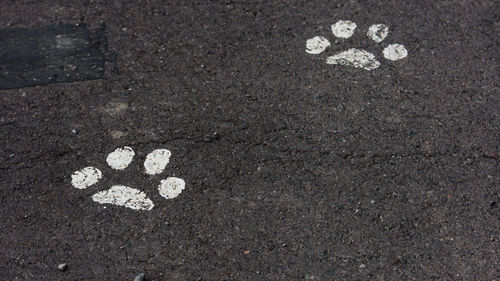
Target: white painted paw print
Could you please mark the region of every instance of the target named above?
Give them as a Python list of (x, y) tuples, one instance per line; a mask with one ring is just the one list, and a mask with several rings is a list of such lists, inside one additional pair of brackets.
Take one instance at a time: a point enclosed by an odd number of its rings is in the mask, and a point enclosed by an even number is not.
[[(378, 68), (380, 63), (373, 54), (367, 51), (354, 48), (352, 48), (329, 57), (325, 60), (327, 64), (336, 65), (346, 65), (371, 70)], [(340, 20), (332, 25), (331, 28), (333, 35), (338, 38), (345, 39), (350, 38), (355, 32), (357, 26), (354, 22), (346, 20)], [(306, 41), (306, 52), (315, 55), (323, 52), (332, 44), (324, 37), (320, 36), (316, 36)], [(383, 49), (383, 56), (387, 59), (393, 61), (399, 60), (407, 57), (408, 53), (404, 46), (396, 43), (397, 44), (390, 44)], [(389, 33), (389, 29), (387, 25), (381, 24), (375, 24), (370, 26), (366, 34), (369, 38), (377, 43), (381, 42), (386, 38)]]
[[(111, 204), (125, 207), (137, 210), (150, 210), (154, 207), (154, 203), (149, 199), (145, 193), (137, 189), (122, 185), (113, 185), (110, 189), (96, 193), (92, 197), (93, 201), (103, 204)], [(148, 154), (144, 163), (145, 172), (149, 175), (156, 175), (162, 173), (169, 162), (171, 153), (168, 149), (157, 149)], [(98, 168), (92, 167), (87, 167), (75, 172), (71, 176), (71, 182), (74, 187), (78, 189), (84, 189), (97, 183), (102, 177), (102, 173)], [(106, 162), (113, 170), (123, 170), (128, 167), (134, 158), (135, 154), (132, 148), (125, 146), (126, 147), (116, 149), (107, 156)], [(159, 194), (166, 199), (172, 199), (178, 196), (184, 190), (185, 186), (184, 180), (174, 177), (170, 177), (161, 180), (158, 189)]]

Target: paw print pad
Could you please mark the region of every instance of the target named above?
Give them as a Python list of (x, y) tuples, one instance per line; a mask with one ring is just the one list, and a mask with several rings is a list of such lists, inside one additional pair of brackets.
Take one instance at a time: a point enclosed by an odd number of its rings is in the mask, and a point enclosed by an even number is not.
[[(380, 66), (380, 62), (376, 59), (375, 55), (365, 50), (351, 48), (326, 58), (326, 64), (337, 65), (346, 65), (367, 70), (374, 70)], [(346, 20), (340, 20), (331, 26), (331, 31), (336, 38), (344, 39), (348, 39), (355, 33), (357, 26), (354, 22)], [(313, 55), (317, 55), (323, 53), (331, 44), (329, 40), (322, 36), (316, 36), (306, 41), (306, 52)], [(392, 61), (400, 60), (407, 57), (408, 53), (405, 47), (401, 44), (389, 44), (384, 48), (382, 53), (385, 58)], [(384, 24), (373, 24), (368, 29), (366, 36), (378, 44), (382, 42), (389, 35), (389, 27)]]
[[(126, 207), (135, 210), (149, 210), (153, 209), (154, 205), (153, 201), (144, 192), (134, 188), (123, 185), (113, 185), (110, 189), (95, 193), (92, 197), (92, 201), (102, 204), (111, 204)], [(149, 175), (157, 175), (163, 172), (170, 160), (171, 152), (166, 149), (157, 149), (148, 154), (144, 163), (145, 172)], [(71, 183), (74, 188), (81, 189), (85, 189), (98, 183), (102, 178), (102, 173), (98, 168), (92, 167), (87, 167), (75, 172), (71, 175)], [(107, 156), (106, 161), (109, 166), (115, 170), (123, 170), (127, 168), (133, 160), (135, 153), (132, 148), (126, 146), (121, 148), (117, 148)], [(181, 194), (185, 187), (185, 183), (182, 179), (174, 177), (169, 177), (166, 179), (161, 180), (158, 189), (159, 194), (166, 199), (172, 199)]]

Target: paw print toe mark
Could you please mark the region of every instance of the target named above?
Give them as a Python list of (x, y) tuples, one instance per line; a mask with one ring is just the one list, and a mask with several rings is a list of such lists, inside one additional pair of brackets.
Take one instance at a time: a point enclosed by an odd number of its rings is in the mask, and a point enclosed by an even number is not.
[(383, 52), (384, 57), (387, 59), (394, 61), (407, 57), (408, 53), (406, 49), (403, 45), (399, 44), (391, 44), (384, 49)]
[(71, 177), (71, 182), (73, 186), (74, 187), (78, 189), (84, 189), (97, 183), (102, 177), (102, 172), (98, 169), (94, 167), (86, 167), (81, 170), (74, 172)]
[(337, 38), (341, 38), (346, 39), (351, 37), (354, 33), (357, 27), (357, 26), (354, 22), (346, 20), (340, 20), (331, 26), (332, 32)]
[(161, 181), (159, 186), (158, 188), (160, 195), (167, 199), (171, 199), (176, 197), (183, 191), (185, 187), (185, 183), (182, 179), (174, 177), (170, 177), (166, 179)]
[(132, 161), (135, 154), (132, 148), (125, 146), (125, 147), (116, 149), (108, 155), (106, 161), (110, 167), (116, 170), (122, 170), (126, 168)]
[(162, 173), (169, 161), (171, 154), (170, 150), (164, 149), (157, 149), (147, 155), (146, 159), (144, 163), (145, 170), (147, 174), (152, 175), (158, 174)]
[(306, 41), (306, 52), (310, 54), (318, 54), (322, 53), (325, 49), (331, 45), (329, 41), (324, 37), (320, 36), (316, 36)]

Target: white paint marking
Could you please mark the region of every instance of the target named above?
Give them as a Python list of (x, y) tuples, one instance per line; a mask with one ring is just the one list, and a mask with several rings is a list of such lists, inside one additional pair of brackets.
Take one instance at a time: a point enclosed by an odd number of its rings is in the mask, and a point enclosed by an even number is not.
[(407, 57), (408, 53), (404, 46), (400, 44), (392, 44), (388, 46), (383, 50), (383, 54), (385, 58), (393, 61), (401, 59)]
[(353, 48), (346, 51), (340, 53), (336, 55), (328, 57), (326, 63), (329, 64), (333, 64), (348, 65), (368, 70), (372, 70), (377, 68), (380, 66), (380, 62), (376, 60), (374, 55), (366, 51)]
[(147, 174), (151, 175), (160, 174), (164, 170), (166, 166), (169, 162), (169, 159), (171, 155), (170, 151), (166, 149), (157, 149), (148, 154), (144, 163), (144, 166)]
[(136, 210), (151, 210), (154, 206), (153, 202), (147, 197), (145, 193), (140, 191), (140, 190), (128, 187), (127, 186), (115, 185), (110, 188), (109, 190), (96, 193), (92, 197), (93, 201), (103, 204), (111, 204), (115, 205), (122, 206)]
[(71, 177), (72, 179), (71, 184), (72, 182), (73, 187), (77, 188), (78, 189), (84, 189), (88, 187), (97, 183), (102, 177), (102, 172), (98, 169), (94, 167), (86, 167), (79, 171), (74, 172)]
[(185, 187), (185, 183), (182, 179), (174, 177), (170, 177), (164, 180), (161, 180), (158, 190), (159, 190), (160, 195), (167, 199), (171, 199), (176, 197), (183, 191)]
[(367, 34), (368, 37), (377, 43), (379, 43), (383, 41), (387, 36), (389, 32), (387, 26), (383, 24), (375, 24), (371, 26), (370, 26), (368, 31)]
[(135, 154), (132, 148), (125, 146), (126, 147), (116, 149), (108, 155), (107, 159), (106, 160), (109, 166), (114, 169), (117, 170), (122, 170), (126, 168), (131, 162), (132, 161)]
[(334, 35), (335, 36), (339, 38), (347, 38), (351, 37), (354, 33), (357, 26), (354, 22), (350, 21), (340, 20), (339, 21), (331, 26), (332, 31)]
[(323, 52), (327, 47), (331, 46), (330, 42), (325, 38), (321, 36), (316, 36), (306, 41), (306, 52), (310, 54), (319, 54)]

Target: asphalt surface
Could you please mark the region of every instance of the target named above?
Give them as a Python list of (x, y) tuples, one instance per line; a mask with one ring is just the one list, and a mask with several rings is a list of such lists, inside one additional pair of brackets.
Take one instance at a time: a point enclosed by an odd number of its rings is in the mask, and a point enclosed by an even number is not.
[[(92, 33), (106, 24), (106, 70), (104, 79), (53, 84), (0, 91), (1, 120), (0, 203), (0, 280), (131, 280), (142, 271), (148, 280), (499, 280), (500, 98), (498, 88), (499, 26), (498, 5), (491, 1), (138, 1), (5, 1), (0, 1), (0, 24), (3, 28), (84, 22)], [(349, 39), (336, 41), (327, 54), (354, 47), (369, 50), (379, 57), (380, 68), (370, 71), (353, 67), (326, 65), (324, 54), (313, 56), (305, 52), (305, 40), (320, 34), (335, 42), (328, 27), (340, 19), (356, 21), (359, 31)], [(156, 203), (150, 212), (92, 202), (92, 194), (119, 183), (142, 190)], [(142, 163), (148, 152), (165, 147), (173, 153), (162, 175), (145, 175)], [(104, 177), (98, 184), (82, 190), (71, 187), (71, 173), (87, 166), (100, 167)], [(131, 146), (137, 157), (125, 171), (114, 171), (106, 165), (106, 156), (117, 147)], [(173, 175), (186, 181), (186, 189), (176, 199), (164, 200), (156, 190), (160, 180)], [(404, 43), (409, 57), (392, 63), (379, 56), (388, 43)], [(366, 39), (366, 29), (375, 22), (389, 25), (390, 34), (380, 45)], [(68, 264), (65, 272), (56, 268), (62, 263)]]

